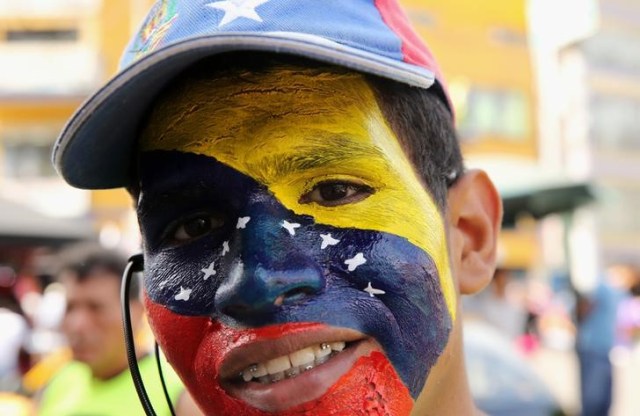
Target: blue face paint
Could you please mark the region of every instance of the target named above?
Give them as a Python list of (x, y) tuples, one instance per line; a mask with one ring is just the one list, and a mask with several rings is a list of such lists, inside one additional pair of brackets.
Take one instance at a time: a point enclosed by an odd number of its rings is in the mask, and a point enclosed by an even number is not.
[[(444, 349), (452, 326), (433, 261), (428, 254), (405, 239), (392, 234), (368, 230), (340, 228), (316, 223), (312, 217), (297, 215), (281, 204), (265, 186), (210, 157), (171, 151), (155, 151), (141, 153), (140, 172), (142, 192), (138, 212), (144, 239), (146, 260), (145, 288), (150, 299), (179, 314), (210, 317), (232, 327), (255, 327), (294, 322), (315, 322), (357, 330), (377, 340), (414, 398), (418, 396), (432, 367)], [(214, 218), (218, 227), (197, 238), (181, 244), (173, 243), (167, 233), (169, 225), (194, 215)]]

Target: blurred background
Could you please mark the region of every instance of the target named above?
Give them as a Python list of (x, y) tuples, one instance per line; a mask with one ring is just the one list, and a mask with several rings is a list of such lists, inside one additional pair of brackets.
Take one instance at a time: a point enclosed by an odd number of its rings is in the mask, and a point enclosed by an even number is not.
[[(446, 75), (457, 112), (457, 123), (468, 166), (485, 169), (497, 185), (505, 202), (505, 217), (499, 247), (499, 270), (490, 287), (482, 294), (465, 300), (467, 358), (472, 388), (479, 405), (491, 414), (580, 414), (580, 372), (576, 347), (583, 332), (610, 333), (612, 341), (605, 347), (613, 365), (613, 403), (610, 415), (640, 415), (640, 343), (640, 294), (634, 292), (640, 265), (640, 94), (640, 0), (401, 0), (415, 26), (431, 47)], [(0, 0), (0, 289), (3, 299), (0, 310), (12, 310), (12, 317), (1, 318), (12, 330), (0, 335), (7, 363), (0, 365), (0, 395), (16, 392), (28, 397), (44, 385), (48, 376), (69, 357), (58, 328), (64, 311), (64, 295), (52, 281), (57, 251), (69, 244), (86, 241), (131, 254), (139, 250), (139, 232), (125, 191), (83, 191), (70, 188), (57, 177), (50, 162), (51, 147), (62, 126), (85, 97), (115, 73), (122, 49), (153, 1), (147, 0)], [(598, 314), (598, 288), (606, 284), (621, 295), (614, 311), (603, 314), (596, 325), (588, 321)]]

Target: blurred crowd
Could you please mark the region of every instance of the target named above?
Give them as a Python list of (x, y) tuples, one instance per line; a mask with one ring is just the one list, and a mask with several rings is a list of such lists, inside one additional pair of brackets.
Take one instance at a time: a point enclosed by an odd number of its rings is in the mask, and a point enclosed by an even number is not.
[[(575, 357), (576, 366), (575, 390), (578, 394), (579, 405), (570, 409), (558, 409), (560, 414), (603, 415), (612, 414), (614, 390), (616, 379), (614, 364), (640, 366), (640, 268), (632, 264), (618, 264), (607, 269), (600, 277), (598, 284), (589, 291), (579, 292), (573, 287), (569, 276), (557, 276), (547, 279), (533, 278), (524, 270), (498, 269), (490, 286), (477, 296), (465, 299), (464, 309), (467, 320), (473, 322), (480, 321), (497, 331), (524, 362), (533, 363), (538, 361), (536, 356), (541, 350), (563, 352), (566, 361), (567, 357)], [(572, 366), (568, 365), (562, 368), (556, 368), (556, 378), (573, 379), (568, 376), (559, 374)], [(530, 377), (536, 377), (532, 369)], [(470, 377), (473, 383), (473, 372)]]
[[(46, 268), (29, 276), (19, 276), (9, 265), (0, 266), (0, 364), (0, 415), (17, 415), (47, 414), (46, 399), (53, 394), (55, 402), (70, 389), (55, 387), (56, 378), (69, 377), (74, 363), (80, 362), (87, 368), (83, 381), (91, 385), (91, 379), (110, 380), (121, 373), (126, 381), (121, 388), (130, 392), (129, 400), (137, 401), (126, 364), (122, 330), (119, 293), (120, 277), (126, 262), (119, 254), (86, 244), (43, 256)], [(569, 277), (531, 278), (525, 270), (498, 269), (490, 286), (478, 295), (465, 299), (464, 310), (469, 329), (466, 348), (469, 353), (471, 386), (480, 402), (489, 387), (497, 397), (495, 369), (487, 373), (488, 380), (482, 380), (482, 366), (474, 355), (479, 343), (487, 343), (492, 333), (506, 341), (516, 354), (524, 359), (542, 348), (576, 352), (580, 367), (582, 396), (592, 401), (582, 403), (583, 414), (605, 414), (611, 405), (612, 374), (610, 357), (624, 357), (640, 361), (640, 268), (632, 265), (617, 265), (604, 272), (599, 285), (589, 293), (578, 293), (572, 288)], [(152, 347), (153, 339), (143, 318), (139, 298), (130, 300), (139, 306), (140, 324), (135, 324), (138, 342), (142, 346), (138, 355), (142, 364)], [(170, 368), (167, 377), (174, 403), (180, 402), (182, 387)], [(113, 277), (88, 286), (81, 286), (101, 273)], [(74, 389), (79, 402), (92, 392)], [(497, 344), (490, 348), (499, 349), (503, 359), (506, 351)], [(481, 322), (483, 329), (478, 332), (474, 323)], [(505, 392), (500, 391), (500, 400), (505, 401)], [(487, 401), (483, 408), (491, 410), (491, 404)], [(157, 379), (157, 372), (147, 378)], [(509, 363), (512, 370), (518, 363)]]
[[(96, 245), (86, 243), (66, 248), (59, 252), (47, 255), (47, 270), (30, 276), (20, 276), (8, 265), (0, 268), (0, 343), (0, 416), (95, 414), (108, 415), (143, 414), (129, 370), (122, 326), (120, 287), (127, 260), (120, 253), (104, 249)], [(139, 289), (138, 276), (134, 276), (130, 288), (130, 306), (131, 322), (137, 342), (136, 353), (141, 373), (151, 400), (161, 414), (170, 414), (169, 407), (173, 406), (179, 415), (199, 415), (176, 375), (165, 362), (162, 369), (165, 386), (161, 384), (152, 350), (153, 340), (145, 320)], [(163, 388), (168, 396), (168, 405)]]

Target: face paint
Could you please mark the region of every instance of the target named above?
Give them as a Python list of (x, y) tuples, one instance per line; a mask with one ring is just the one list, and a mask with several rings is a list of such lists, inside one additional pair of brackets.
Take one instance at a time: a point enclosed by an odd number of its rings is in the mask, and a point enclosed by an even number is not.
[[(447, 341), (454, 317), (455, 299), (448, 264), (443, 221), (432, 199), (422, 186), (385, 121), (368, 86), (360, 76), (325, 72), (312, 76), (303, 70), (285, 69), (276, 73), (190, 82), (163, 99), (155, 109), (141, 141), (141, 194), (138, 211), (145, 241), (146, 267), (145, 287), (151, 322), (161, 345), (194, 396), (208, 414), (247, 414), (253, 408), (278, 412), (311, 411), (329, 415), (347, 408), (360, 415), (367, 406), (397, 406), (390, 414), (407, 414)], [(291, 362), (299, 350), (345, 340), (347, 348), (316, 368), (293, 379), (266, 385), (241, 380), (239, 374), (284, 355)], [(315, 364), (325, 360), (319, 350)], [(303, 371), (305, 366), (296, 366), (289, 371)], [(296, 385), (307, 386), (296, 395)]]

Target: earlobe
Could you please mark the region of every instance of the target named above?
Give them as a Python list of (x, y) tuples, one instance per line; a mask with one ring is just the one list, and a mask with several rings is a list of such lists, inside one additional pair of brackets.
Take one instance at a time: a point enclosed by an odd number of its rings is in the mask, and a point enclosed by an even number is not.
[(490, 282), (494, 272), (496, 260), (497, 241), (500, 229), (502, 214), (502, 202), (493, 184), (485, 172), (478, 170), (470, 170), (465, 173), (449, 191), (448, 200), (448, 218), (450, 249), (452, 271), (456, 277), (460, 293), (465, 294), (472, 294), (478, 292)]

